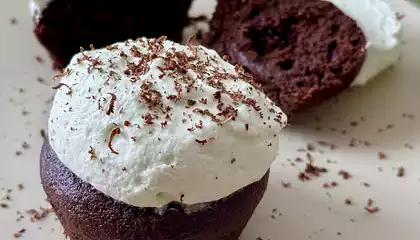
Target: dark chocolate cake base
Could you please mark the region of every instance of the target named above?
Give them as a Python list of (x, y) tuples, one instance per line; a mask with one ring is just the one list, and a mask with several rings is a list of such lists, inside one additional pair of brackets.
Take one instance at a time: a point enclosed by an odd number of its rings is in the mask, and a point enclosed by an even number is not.
[(227, 55), (232, 63), (241, 65), (252, 74), (268, 96), (281, 107), (289, 117), (302, 110), (316, 105), (338, 94), (349, 87), (358, 74), (363, 64), (365, 57), (366, 38), (356, 22), (332, 4), (326, 1), (316, 0), (251, 0), (247, 1), (237, 0), (220, 0), (211, 25), (211, 32), (206, 41), (206, 45), (214, 49), (221, 55)]
[(146, 1), (132, 0), (123, 0), (119, 1), (111, 0), (53, 0), (39, 15), (34, 18), (36, 22), (35, 33), (41, 43), (46, 47), (53, 59), (57, 68), (64, 68), (69, 62), (73, 55), (79, 52), (80, 46), (88, 49), (90, 44), (93, 44), (97, 49), (117, 42), (124, 41), (129, 38), (134, 39), (141, 37), (159, 37), (165, 35), (170, 40), (178, 42), (182, 40), (182, 34), (183, 28), (189, 23), (188, 13), (192, 0), (173, 0), (169, 1), (163, 0)]
[(267, 187), (269, 172), (260, 180), (242, 189), (223, 199), (205, 204), (205, 208), (197, 208), (193, 211), (185, 211), (195, 207), (173, 202), (162, 208), (138, 208), (116, 200), (103, 194), (79, 178), (62, 164), (48, 143), (44, 143), (40, 159), (40, 167), (41, 180), (48, 199), (62, 224), (66, 235), (73, 240), (237, 240), (264, 194)]

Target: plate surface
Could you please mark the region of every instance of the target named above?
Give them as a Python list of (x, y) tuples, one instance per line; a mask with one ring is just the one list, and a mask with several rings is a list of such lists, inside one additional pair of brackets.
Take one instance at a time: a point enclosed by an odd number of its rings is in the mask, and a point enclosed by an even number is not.
[[(272, 169), (269, 190), (242, 236), (243, 240), (261, 239), (266, 240), (303, 240), (307, 239), (322, 240), (366, 240), (418, 240), (420, 233), (420, 136), (420, 27), (420, 11), (409, 3), (399, 0), (397, 6), (400, 13), (404, 14), (404, 52), (400, 62), (393, 68), (383, 73), (365, 87), (349, 91), (336, 99), (300, 116), (282, 135), (283, 144), (279, 150), (279, 156)], [(45, 127), (52, 94), (51, 83), (53, 73), (50, 68), (51, 64), (45, 52), (32, 35), (32, 24), (26, 0), (4, 0), (8, 4), (3, 4), (0, 10), (0, 27), (2, 34), (0, 41), (0, 71), (2, 75), (0, 82), (0, 148), (2, 155), (0, 159), (0, 240), (14, 239), (14, 234), (24, 228), (21, 239), (64, 239), (61, 228), (54, 215), (50, 214), (39, 221), (31, 222), (32, 211), (27, 210), (48, 207), (39, 179), (38, 159), (42, 138), (39, 131)], [(309, 154), (316, 166), (325, 168), (329, 171), (304, 183), (297, 178), (304, 169)], [(214, 6), (213, 0), (200, 0), (194, 4), (194, 14), (211, 11)], [(369, 209), (380, 211), (371, 214), (365, 209), (370, 199), (372, 203)], [(346, 180), (338, 173), (343, 170), (352, 176)], [(17, 19), (16, 24), (11, 23), (13, 18)]]

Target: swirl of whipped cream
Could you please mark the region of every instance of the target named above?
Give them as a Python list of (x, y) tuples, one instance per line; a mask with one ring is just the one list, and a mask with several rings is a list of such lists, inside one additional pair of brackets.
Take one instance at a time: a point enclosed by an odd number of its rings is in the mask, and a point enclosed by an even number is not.
[(83, 52), (75, 56), (60, 78), (49, 121), (49, 142), (59, 158), (71, 171), (103, 193), (117, 200), (139, 207), (160, 207), (172, 201), (178, 201), (187, 204), (204, 203), (220, 199), (262, 178), (276, 157), (279, 143), (277, 135), (285, 125), (287, 118), (259, 89), (251, 84), (252, 78), (239, 67), (230, 65), (212, 50), (199, 46), (183, 46), (163, 39), (143, 39), (115, 44), (104, 49)]

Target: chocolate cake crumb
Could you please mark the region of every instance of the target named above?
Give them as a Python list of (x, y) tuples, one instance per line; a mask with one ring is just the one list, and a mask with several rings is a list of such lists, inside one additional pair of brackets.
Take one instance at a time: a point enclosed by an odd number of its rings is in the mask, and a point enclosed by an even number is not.
[(18, 184), (18, 190), (22, 191), (24, 189), (24, 185), (22, 184)]
[(388, 157), (387, 156), (386, 154), (382, 152), (378, 152), (378, 156), (380, 160), (384, 160)]
[(20, 156), (24, 153), (21, 151), (16, 151), (15, 154), (16, 156)]
[(283, 182), (282, 180), (281, 184), (283, 188), (291, 188), (292, 186), (290, 182)]
[(231, 163), (232, 164), (234, 164), (236, 162), (236, 158), (232, 158)]
[(5, 203), (0, 203), (0, 208), (7, 209), (5, 208), (9, 208), (9, 205)]
[(397, 171), (397, 176), (400, 177), (404, 177), (405, 175), (405, 168), (403, 167), (399, 167)]

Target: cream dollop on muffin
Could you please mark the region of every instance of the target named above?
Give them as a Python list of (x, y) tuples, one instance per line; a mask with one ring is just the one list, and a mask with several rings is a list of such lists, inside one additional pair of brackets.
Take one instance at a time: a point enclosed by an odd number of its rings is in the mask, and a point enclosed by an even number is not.
[(49, 121), (49, 142), (63, 164), (84, 181), (114, 199), (139, 207), (160, 207), (174, 200), (188, 204), (208, 202), (223, 198), (263, 177), (276, 157), (278, 149), (278, 134), (288, 121), (283, 112), (252, 83), (252, 78), (239, 67), (229, 64), (214, 51), (201, 46), (184, 46), (161, 38), (157, 39), (142, 38), (115, 44), (103, 49), (82, 52), (74, 57), (69, 65), (59, 77), (60, 81), (55, 88), (59, 90), (55, 97)]

